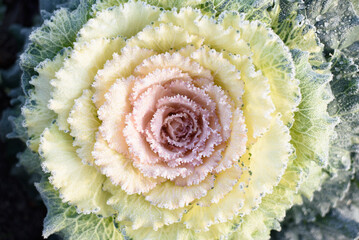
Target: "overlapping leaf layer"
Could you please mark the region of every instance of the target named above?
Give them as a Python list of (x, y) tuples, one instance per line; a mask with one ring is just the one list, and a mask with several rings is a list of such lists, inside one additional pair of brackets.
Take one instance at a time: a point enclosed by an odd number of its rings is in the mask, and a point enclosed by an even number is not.
[(287, 209), (302, 201), (301, 195), (310, 199), (325, 179), (324, 167), (328, 164), (329, 144), (337, 119), (327, 113), (327, 105), (333, 98), (329, 85), (332, 76), (322, 54), (322, 47), (309, 23), (297, 23), (298, 15), (292, 13), (283, 20), (283, 5), (278, 3), (242, 1), (104, 1), (82, 3), (74, 11), (60, 10), (32, 34), (29, 49), (22, 55), (23, 85), (28, 99), (22, 109), (29, 138), (28, 143), (30, 149), (39, 154), (44, 173), (41, 183), (36, 184), (49, 209), (45, 224), (44, 237), (57, 232), (69, 239), (119, 239), (123, 238), (146, 239), (267, 239), (272, 229), (278, 229)]

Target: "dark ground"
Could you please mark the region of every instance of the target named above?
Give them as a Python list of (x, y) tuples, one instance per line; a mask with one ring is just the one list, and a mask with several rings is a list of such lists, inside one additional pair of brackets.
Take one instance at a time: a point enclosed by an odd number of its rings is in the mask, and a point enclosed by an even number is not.
[[(13, 173), (19, 170), (14, 168), (18, 161), (15, 154), (24, 148), (24, 144), (18, 140), (8, 140), (0, 139), (0, 240), (28, 240), (43, 239), (41, 234), (43, 221), (46, 214), (46, 209), (42, 202), (36, 199), (36, 191), (33, 185), (29, 183), (26, 177), (20, 177)], [(24, 42), (13, 33), (12, 26), (16, 24), (22, 27), (31, 27), (34, 23), (34, 19), (39, 15), (38, 4), (38, 0), (0, 0), (0, 4), (6, 5), (6, 10), (0, 28), (0, 69), (5, 70), (14, 65), (19, 54), (22, 50)], [(5, 86), (0, 83), (0, 116), (4, 109), (10, 107), (10, 98), (6, 96), (9, 91), (9, 86)], [(14, 82), (12, 87), (20, 82)], [(0, 135), (4, 135), (3, 131)]]

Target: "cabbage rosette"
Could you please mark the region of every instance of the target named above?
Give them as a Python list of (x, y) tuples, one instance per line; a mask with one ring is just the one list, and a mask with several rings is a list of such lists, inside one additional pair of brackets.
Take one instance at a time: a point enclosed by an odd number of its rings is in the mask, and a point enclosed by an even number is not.
[[(196, 1), (169, 2), (163, 1), (100, 1), (94, 4), (83, 2), (72, 11), (61, 9), (30, 36), (32, 43), (23, 57), (24, 78), (32, 76), (30, 83), (23, 82), (28, 97), (22, 111), (29, 138), (27, 142), (34, 155), (39, 154), (44, 177), (37, 186), (49, 210), (45, 223), (44, 238), (57, 232), (69, 239), (231, 239), (267, 239), (271, 229), (278, 229), (287, 209), (302, 202), (302, 196), (311, 197), (325, 179), (323, 168), (327, 165), (330, 138), (337, 120), (327, 114), (327, 105), (333, 98), (328, 84), (332, 77), (322, 54), (322, 48), (310, 24), (301, 22), (294, 13), (286, 21), (280, 20), (281, 7), (276, 2), (270, 10), (262, 10), (269, 5), (256, 6), (239, 2), (225, 4), (220, 8)], [(38, 48), (43, 53), (29, 61), (30, 50)]]

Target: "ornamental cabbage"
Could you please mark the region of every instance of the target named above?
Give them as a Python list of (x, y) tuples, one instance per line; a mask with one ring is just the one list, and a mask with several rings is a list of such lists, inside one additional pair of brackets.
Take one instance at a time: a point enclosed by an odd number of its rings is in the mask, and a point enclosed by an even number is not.
[[(27, 133), (28, 148), (21, 157), (42, 167), (42, 180), (35, 184), (49, 209), (44, 224), (44, 237), (57, 233), (68, 239), (268, 239), (271, 229), (279, 230), (287, 210), (308, 200), (334, 172), (331, 161), (330, 142), (338, 134), (340, 115), (327, 110), (330, 103), (333, 110), (339, 106), (331, 89), (332, 73), (323, 48), (313, 26), (300, 13), (298, 4), (292, 10), (282, 1), (145, 1), (100, 0), (95, 2), (85, 1), (58, 10), (30, 35), (30, 44), (20, 60), (23, 71), (23, 87), (26, 97), (22, 112)], [(346, 161), (339, 156), (337, 162)]]

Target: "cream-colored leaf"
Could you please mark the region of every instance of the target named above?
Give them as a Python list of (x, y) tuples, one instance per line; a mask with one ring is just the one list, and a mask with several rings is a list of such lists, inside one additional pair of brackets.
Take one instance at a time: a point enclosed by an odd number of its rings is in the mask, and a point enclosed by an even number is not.
[(98, 132), (93, 154), (95, 160), (95, 164), (100, 168), (101, 172), (109, 178), (113, 184), (120, 187), (124, 191), (128, 194), (139, 194), (147, 192), (154, 188), (162, 179), (155, 179), (146, 177), (141, 174), (132, 164), (132, 160), (121, 154), (109, 148), (108, 144), (106, 142)]
[(270, 91), (270, 85), (268, 79), (264, 77), (261, 71), (255, 71), (255, 68), (250, 57), (237, 55), (225, 55), (227, 59), (241, 71), (241, 77), (244, 82), (244, 89), (245, 89), (243, 97), (243, 110), (248, 130), (248, 137), (252, 143), (254, 139), (264, 134), (269, 128), (272, 117), (271, 114), (275, 111), (275, 107), (271, 98)]
[(182, 48), (192, 44), (197, 47), (201, 46), (203, 41), (201, 37), (194, 35), (189, 34), (186, 30), (177, 26), (170, 24), (161, 24), (157, 27), (149, 26), (146, 27), (134, 37), (128, 40), (127, 43), (130, 46), (138, 46), (138, 47), (151, 49), (159, 53), (164, 53), (170, 51), (178, 50)]
[(170, 209), (174, 209), (181, 208), (187, 206), (196, 199), (200, 199), (206, 195), (209, 189), (211, 189), (214, 185), (214, 175), (208, 175), (204, 180), (197, 185), (185, 186), (176, 186), (172, 181), (167, 181), (159, 185), (149, 192), (144, 194), (147, 201), (162, 208)]
[(95, 89), (93, 100), (97, 108), (101, 107), (105, 101), (105, 95), (118, 78), (126, 78), (132, 75), (134, 70), (136, 66), (140, 65), (143, 60), (146, 59), (155, 54), (154, 51), (137, 47), (130, 47), (126, 46), (121, 49), (121, 54), (113, 53), (113, 59), (106, 62), (103, 69), (99, 70), (96, 75), (94, 82), (92, 85)]
[(130, 1), (119, 6), (114, 6), (110, 8), (96, 13), (96, 16), (88, 21), (79, 32), (79, 37), (77, 38), (77, 42), (87, 42), (93, 39), (104, 38), (104, 37), (108, 38), (120, 36), (127, 38), (134, 36), (146, 26), (151, 24), (151, 22), (157, 20), (161, 11), (158, 7), (151, 6), (141, 1)]
[(92, 90), (84, 90), (82, 96), (75, 100), (74, 105), (70, 113), (68, 120), (71, 129), (70, 134), (74, 139), (73, 145), (79, 148), (76, 151), (78, 155), (82, 160), (83, 163), (86, 164), (93, 165), (94, 160), (91, 153), (93, 149), (95, 142), (95, 136), (99, 126), (100, 126), (100, 122), (97, 116), (97, 110), (94, 105), (91, 99), (93, 94)]
[(180, 208), (172, 210), (160, 208), (156, 206), (145, 200), (144, 196), (136, 194), (129, 195), (125, 192), (119, 187), (114, 186), (108, 179), (105, 183), (104, 188), (111, 193), (112, 197), (108, 200), (108, 204), (114, 208), (117, 212), (116, 220), (121, 222), (123, 224), (129, 226), (136, 231), (140, 231), (144, 228), (148, 228), (153, 231), (157, 231), (163, 227), (167, 225), (171, 225), (181, 220), (182, 216), (188, 210), (185, 208)]
[(124, 44), (123, 38), (107, 39), (102, 37), (101, 39), (92, 40), (92, 41), (88, 43), (75, 44), (74, 49), (70, 55), (70, 57), (64, 61), (64, 66), (56, 74), (56, 78), (51, 81), (51, 84), (54, 88), (52, 94), (51, 93), (52, 98), (48, 107), (58, 114), (58, 125), (61, 130), (69, 130), (69, 125), (67, 120), (75, 99), (81, 96), (82, 92), (90, 87), (98, 70), (102, 68), (106, 61), (111, 58), (112, 54), (116, 51), (119, 51)]
[(39, 152), (43, 159), (43, 168), (51, 173), (49, 180), (53, 184), (55, 188), (59, 189), (60, 195), (63, 200), (76, 206), (79, 212), (88, 213), (92, 213), (92, 212), (106, 216), (113, 214), (113, 209), (109, 206), (106, 203), (110, 195), (101, 189), (106, 177), (96, 170), (93, 166), (84, 165), (81, 160), (77, 155), (75, 147), (73, 145), (72, 137), (62, 131), (54, 124), (51, 127), (45, 130), (41, 138), (41, 143), (39, 148)]
[(30, 82), (34, 87), (34, 89), (30, 91), (29, 99), (25, 103), (25, 104), (22, 108), (22, 113), (25, 118), (24, 126), (27, 128), (27, 132), (29, 136), (28, 145), (32, 150), (37, 151), (39, 144), (41, 134), (45, 128), (50, 126), (51, 122), (56, 118), (56, 114), (52, 110), (48, 109), (48, 104), (51, 97), (52, 85), (51, 87), (50, 81), (55, 78), (55, 74), (63, 65), (63, 61), (68, 55), (71, 49), (65, 49), (57, 54), (53, 60), (48, 59), (40, 63), (35, 69), (39, 74), (38, 76), (34, 76)]

